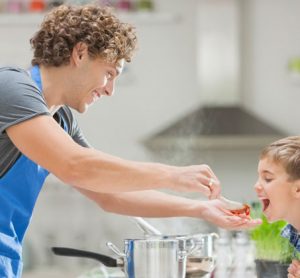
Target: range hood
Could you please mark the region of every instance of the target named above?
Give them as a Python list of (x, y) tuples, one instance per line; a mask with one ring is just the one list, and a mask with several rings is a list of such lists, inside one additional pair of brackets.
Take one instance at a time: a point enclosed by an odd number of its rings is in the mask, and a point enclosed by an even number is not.
[(284, 133), (238, 106), (223, 107), (215, 106), (201, 107), (166, 127), (162, 130), (152, 135), (143, 141), (144, 145), (150, 149), (155, 149), (177, 147), (183, 145), (187, 147), (204, 149), (215, 148), (252, 148), (263, 147), (273, 141), (285, 136)]

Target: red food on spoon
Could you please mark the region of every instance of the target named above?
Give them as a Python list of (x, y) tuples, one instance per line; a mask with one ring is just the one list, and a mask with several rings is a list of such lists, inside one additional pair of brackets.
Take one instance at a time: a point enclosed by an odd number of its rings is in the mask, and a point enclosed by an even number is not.
[(236, 209), (230, 210), (231, 213), (235, 215), (245, 215), (249, 217), (250, 217), (250, 206), (246, 204), (244, 204), (242, 208), (238, 209)]
[(229, 200), (222, 196), (219, 197), (219, 198), (224, 204), (226, 209), (231, 212), (231, 213), (235, 215), (240, 216), (244, 215), (245, 216), (250, 217), (250, 206), (247, 204), (242, 204), (242, 203), (230, 200)]
[[(227, 210), (228, 210), (233, 214), (238, 216), (242, 216), (242, 215), (247, 217), (250, 218), (250, 207), (248, 204), (244, 204), (230, 200), (226, 198), (223, 196), (219, 196), (218, 199), (224, 203)], [(213, 183), (213, 179), (211, 177), (208, 187), (212, 192), (211, 187)]]

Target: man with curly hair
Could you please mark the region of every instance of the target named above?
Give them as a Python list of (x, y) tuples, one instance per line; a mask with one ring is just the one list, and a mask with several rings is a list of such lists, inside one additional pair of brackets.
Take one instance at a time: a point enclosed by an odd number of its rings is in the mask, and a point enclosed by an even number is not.
[[(107, 9), (96, 5), (74, 6), (61, 5), (48, 13), (38, 31), (30, 41), (34, 52), (31, 71), (10, 67), (0, 68), (0, 277), (20, 277), (22, 270), (22, 241), (31, 217), (35, 202), (46, 177), (51, 172), (63, 182), (71, 185), (107, 211), (121, 214), (148, 217), (163, 217), (182, 216), (202, 218), (220, 227), (236, 229), (252, 227), (260, 223), (255, 220), (248, 220), (231, 214), (225, 210), (222, 202), (217, 199), (220, 194), (219, 180), (207, 165), (196, 165), (179, 167), (155, 163), (146, 163), (130, 161), (106, 154), (91, 147), (83, 135), (70, 109), (74, 109), (81, 113), (85, 112), (90, 105), (103, 96), (112, 96), (114, 89), (115, 81), (122, 71), (125, 62), (129, 62), (136, 47), (136, 35), (133, 27), (122, 22)], [(170, 189), (176, 191), (199, 192), (214, 200), (202, 202), (155, 191), (159, 189)]]

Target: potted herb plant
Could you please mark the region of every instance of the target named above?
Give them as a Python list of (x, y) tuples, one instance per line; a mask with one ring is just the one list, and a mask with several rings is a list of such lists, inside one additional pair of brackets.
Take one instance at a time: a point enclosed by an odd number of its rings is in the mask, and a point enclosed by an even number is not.
[(269, 223), (266, 218), (261, 212), (260, 208), (260, 204), (253, 204), (252, 207), (252, 211), (253, 217), (260, 217), (262, 220), (262, 224), (250, 232), (250, 238), (254, 243), (256, 252), (255, 257), (256, 270), (257, 274), (257, 278), (287, 278), (287, 269), (291, 261), (294, 256), (294, 249), (286, 238), (281, 237), (280, 233), (282, 229), (287, 223), (284, 221), (280, 221)]

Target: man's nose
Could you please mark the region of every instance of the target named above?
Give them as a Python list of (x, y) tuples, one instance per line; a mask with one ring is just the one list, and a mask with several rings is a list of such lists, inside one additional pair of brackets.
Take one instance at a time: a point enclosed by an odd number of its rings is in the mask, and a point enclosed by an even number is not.
[(112, 96), (114, 93), (114, 82), (108, 82), (105, 88), (105, 94), (108, 96)]

